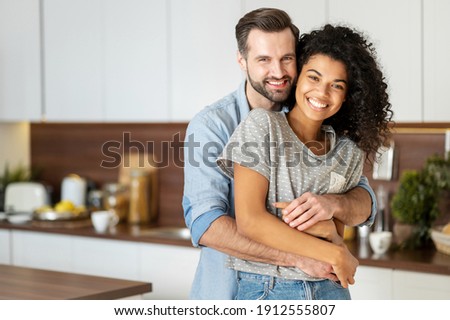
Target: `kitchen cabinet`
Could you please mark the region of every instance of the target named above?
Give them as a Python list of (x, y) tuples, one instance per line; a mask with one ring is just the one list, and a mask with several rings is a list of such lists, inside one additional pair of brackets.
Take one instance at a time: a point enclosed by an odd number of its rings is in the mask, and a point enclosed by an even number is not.
[[(329, 2), (329, 12), (330, 22), (348, 24), (366, 33), (377, 48), (378, 58), (389, 86), (390, 99), (394, 113), (394, 120), (398, 122), (421, 122), (428, 119), (423, 119), (422, 90), (422, 46), (421, 37), (422, 31), (421, 0), (400, 0), (396, 1), (384, 0), (370, 2), (354, 0), (334, 0)], [(435, 38), (442, 41), (445, 31), (441, 30), (442, 37)], [(446, 15), (442, 12), (442, 21)], [(441, 57), (446, 57), (444, 52)]]
[(388, 300), (392, 299), (393, 273), (393, 269), (363, 266), (359, 266), (355, 278), (355, 284), (350, 286), (349, 289), (353, 300)]
[(38, 0), (0, 0), (0, 121), (6, 122), (21, 121), (32, 121), (41, 119), (41, 76), (40, 61), (41, 57), (40, 32), (40, 9)]
[(68, 0), (46, 0), (44, 6), (45, 86), (45, 118), (49, 121), (101, 121), (140, 122), (167, 121), (169, 116), (168, 104), (167, 21), (167, 3), (163, 0), (82, 0), (78, 1)]
[[(191, 284), (193, 280), (200, 253), (196, 248), (128, 241), (95, 238), (27, 231), (13, 230), (11, 244), (11, 264), (18, 266), (42, 269), (116, 278), (139, 281), (151, 282), (153, 287), (152, 292), (141, 296), (145, 299), (188, 299)], [(0, 240), (2, 240), (4, 231), (0, 229)]]
[(307, 0), (298, 0), (294, 1), (290, 0), (243, 0), (244, 8), (242, 15), (252, 10), (263, 7), (279, 8), (287, 12), (296, 26), (300, 29), (301, 34), (318, 28), (327, 22), (327, 10), (328, 0), (322, 0), (311, 1)]
[(221, 1), (199, 0), (171, 0), (170, 5), (170, 85), (170, 95), (171, 121), (189, 121), (194, 115), (205, 107), (236, 89), (243, 78), (236, 57), (237, 49), (234, 31), (235, 26), (241, 15), (241, 0)]
[(450, 21), (448, 17), (450, 13), (450, 2), (446, 0), (428, 0), (423, 2), (423, 12), (424, 28), (423, 32), (424, 42), (423, 50), (424, 90), (424, 122), (450, 122), (450, 109), (448, 103), (447, 85), (448, 83), (448, 74), (450, 74), (450, 62), (448, 58), (450, 54), (450, 39), (448, 35), (448, 30), (450, 30)]
[(143, 295), (143, 299), (160, 299), (169, 300), (188, 299), (190, 290), (194, 277), (200, 254), (200, 250), (195, 248), (165, 245), (149, 244), (142, 244), (140, 253), (141, 255), (139, 266), (140, 279), (144, 281), (152, 282), (152, 292)]
[(0, 264), (11, 264), (11, 259), (10, 240), (10, 231), (6, 230), (0, 230)]
[(399, 270), (387, 268), (381, 268), (365, 266), (359, 266), (355, 278), (355, 284), (350, 286), (351, 295), (353, 300), (442, 300), (446, 300), (450, 299), (450, 276), (444, 275)]
[(412, 300), (450, 300), (450, 276), (406, 271), (399, 270), (395, 270), (393, 274), (393, 299)]

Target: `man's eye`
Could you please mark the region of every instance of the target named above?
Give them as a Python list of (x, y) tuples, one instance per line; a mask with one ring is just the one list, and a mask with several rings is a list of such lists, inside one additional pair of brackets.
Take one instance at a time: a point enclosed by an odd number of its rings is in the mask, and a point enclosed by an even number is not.
[(319, 78), (317, 76), (313, 76), (311, 75), (307, 77), (309, 77), (309, 79), (311, 79), (313, 81), (319, 81)]

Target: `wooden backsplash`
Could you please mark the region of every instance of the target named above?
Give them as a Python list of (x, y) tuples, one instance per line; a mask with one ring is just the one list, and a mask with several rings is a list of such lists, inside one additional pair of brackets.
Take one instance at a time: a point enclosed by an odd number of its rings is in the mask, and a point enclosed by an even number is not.
[[(42, 170), (40, 178), (53, 188), (53, 201), (58, 201), (60, 194), (60, 187), (62, 179), (68, 174), (75, 173), (90, 179), (100, 188), (104, 183), (117, 181), (119, 168), (106, 168), (114, 165), (112, 154), (127, 151), (136, 151), (140, 148), (145, 152), (153, 151), (161, 165), (159, 179), (159, 224), (165, 226), (184, 226), (181, 202), (183, 189), (182, 144), (185, 134), (187, 123), (150, 123), (146, 124), (114, 123), (33, 123), (30, 129), (31, 139), (31, 166)], [(366, 166), (365, 172), (374, 190), (382, 183), (392, 196), (398, 186), (398, 178), (403, 170), (421, 168), (426, 158), (431, 154), (444, 154), (444, 128), (450, 128), (450, 123), (426, 125), (420, 124), (397, 125), (394, 137), (397, 154), (397, 175), (391, 182), (372, 180), (371, 166)]]
[(61, 180), (68, 174), (74, 173), (92, 180), (99, 189), (104, 183), (118, 181), (119, 168), (115, 155), (120, 154), (124, 151), (133, 152), (148, 152), (153, 153), (160, 163), (159, 178), (159, 224), (165, 226), (184, 226), (181, 198), (183, 189), (182, 148), (187, 123), (141, 124), (70, 123), (66, 124), (58, 123), (31, 124), (30, 132), (31, 136), (31, 166), (42, 171), (40, 179), (50, 185), (54, 191), (52, 197), (54, 202), (59, 201)]

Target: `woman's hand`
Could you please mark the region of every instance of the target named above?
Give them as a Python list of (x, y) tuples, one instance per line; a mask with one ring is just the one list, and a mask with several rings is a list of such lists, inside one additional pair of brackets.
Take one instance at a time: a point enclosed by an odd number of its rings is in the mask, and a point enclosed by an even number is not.
[(347, 288), (349, 284), (355, 284), (354, 276), (356, 272), (356, 268), (358, 267), (359, 263), (357, 259), (353, 256), (345, 245), (346, 244), (342, 244), (338, 247), (340, 248), (337, 261), (336, 263), (332, 265), (334, 272), (338, 278), (342, 287)]

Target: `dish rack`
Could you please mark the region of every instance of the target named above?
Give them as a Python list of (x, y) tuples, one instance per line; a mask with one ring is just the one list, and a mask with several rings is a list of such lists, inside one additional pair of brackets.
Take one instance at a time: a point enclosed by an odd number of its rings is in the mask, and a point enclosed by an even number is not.
[(436, 227), (432, 229), (431, 230), (431, 239), (432, 239), (437, 250), (437, 251), (445, 254), (450, 255), (450, 236), (449, 234), (445, 234), (441, 232), (443, 226), (439, 226), (441, 227)]

